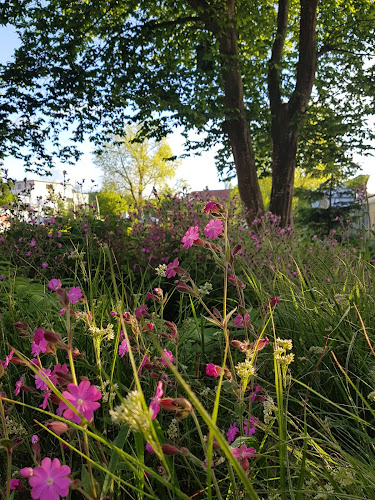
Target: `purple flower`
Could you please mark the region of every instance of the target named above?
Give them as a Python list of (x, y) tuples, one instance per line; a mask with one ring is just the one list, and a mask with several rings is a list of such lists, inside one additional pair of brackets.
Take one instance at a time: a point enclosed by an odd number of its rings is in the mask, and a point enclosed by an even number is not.
[(135, 309), (134, 313), (137, 320), (140, 320), (142, 316), (146, 313), (147, 309), (147, 305), (143, 305)]
[(244, 434), (249, 436), (253, 435), (256, 431), (255, 425), (258, 421), (258, 419), (252, 416), (250, 418), (250, 422), (249, 424), (248, 420), (244, 420)]
[[(41, 390), (43, 391), (49, 388), (47, 384), (38, 374), (35, 374), (35, 382), (36, 388)], [(50, 369), (47, 369), (43, 368), (37, 373), (44, 375), (44, 378), (50, 378), (52, 373)]]
[(20, 484), (20, 480), (14, 478), (10, 480), (10, 490), (13, 490), (17, 489), (17, 488)]
[(163, 354), (161, 360), (162, 364), (166, 367), (168, 366), (165, 360), (166, 359), (168, 359), (172, 364), (174, 360), (174, 358), (171, 351), (167, 351), (165, 348), (163, 351)]
[(176, 276), (177, 272), (177, 268), (179, 267), (179, 261), (177, 257), (173, 262), (169, 263), (165, 272), (165, 275), (168, 279), (173, 277)]
[(43, 262), (41, 265), (42, 268), (45, 269), (48, 267), (48, 263), (47, 262)]
[(245, 324), (248, 328), (250, 325), (250, 317), (248, 313), (247, 313), (243, 316), (238, 314), (234, 320), (234, 326), (239, 327), (243, 327), (245, 322)]
[(126, 339), (123, 339), (119, 346), (119, 354), (121, 358), (126, 354), (124, 353), (128, 353), (128, 347)]
[(159, 381), (157, 385), (156, 394), (152, 400), (150, 404), (149, 408), (151, 412), (151, 420), (155, 419), (160, 410), (159, 399), (163, 397), (164, 392), (163, 388), (162, 381)]
[(71, 472), (70, 466), (65, 465), (61, 465), (59, 460), (55, 457), (52, 462), (50, 458), (46, 457), (41, 461), (41, 466), (33, 469), (31, 477), (29, 477), (29, 483), (32, 488), (31, 493), (32, 500), (58, 500), (62, 497), (66, 497), (69, 492), (69, 487), (71, 479), (67, 477)]
[(34, 333), (33, 342), (31, 346), (32, 353), (34, 357), (40, 355), (38, 354), (45, 353), (47, 350), (48, 342), (44, 337), (44, 330), (40, 328), (36, 329)]
[(219, 219), (216, 219), (209, 221), (204, 230), (205, 236), (211, 239), (215, 239), (223, 232), (224, 228), (223, 221)]
[(198, 239), (199, 235), (198, 226), (193, 227), (192, 225), (187, 231), (185, 235), (180, 242), (184, 243), (183, 248), (187, 249), (191, 247), (194, 243), (194, 241)]
[(252, 458), (256, 456), (256, 452), (255, 448), (251, 447), (247, 448), (248, 447), (244, 444), (239, 448), (233, 449), (232, 452), (236, 459), (240, 460), (248, 458)]
[(51, 279), (48, 284), (48, 286), (49, 290), (54, 291), (56, 291), (57, 288), (61, 288), (62, 284), (60, 280), (58, 279)]
[(16, 350), (12, 349), (9, 354), (6, 358), (5, 361), (0, 361), (4, 368), (4, 369), (8, 367), (11, 360), (15, 351)]
[(20, 392), (23, 382), (24, 377), (22, 376), (15, 384), (16, 390), (15, 388), (14, 395), (16, 395), (16, 396), (20, 394)]
[(232, 442), (235, 440), (236, 436), (239, 432), (239, 430), (236, 425), (236, 422), (232, 423), (234, 424), (230, 424), (230, 426), (226, 434), (228, 439), (228, 442)]
[[(94, 411), (101, 406), (97, 401), (103, 396), (96, 387), (95, 385), (91, 385), (90, 382), (85, 380), (78, 385), (72, 383), (67, 385), (67, 390), (62, 393), (63, 397), (69, 401), (85, 419), (89, 421), (92, 420)], [(62, 415), (67, 419), (69, 419), (78, 424), (81, 422), (81, 418), (72, 410), (66, 406), (66, 404), (62, 402), (59, 407), (65, 406), (67, 408)]]
[(217, 366), (211, 363), (206, 365), (206, 374), (209, 376), (218, 377), (219, 375), (217, 368), (218, 368)]
[(82, 296), (83, 295), (81, 290), (80, 287), (73, 287), (67, 292), (68, 298), (69, 296), (70, 303), (74, 305)]

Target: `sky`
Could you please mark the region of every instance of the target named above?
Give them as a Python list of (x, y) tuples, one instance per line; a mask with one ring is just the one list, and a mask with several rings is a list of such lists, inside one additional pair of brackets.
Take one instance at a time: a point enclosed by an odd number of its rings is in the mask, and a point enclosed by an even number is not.
[[(216, 189), (224, 189), (224, 183), (219, 181), (214, 159), (215, 150), (205, 151), (199, 156), (193, 154), (181, 160), (181, 165), (176, 172), (176, 178), (169, 183), (173, 186), (177, 180), (183, 179), (191, 190)], [(87, 141), (78, 146), (83, 154), (75, 165), (59, 164), (51, 171), (52, 175), (48, 180), (62, 181), (64, 169), (68, 172), (68, 177), (73, 185), (85, 179), (84, 188), (96, 185), (100, 186), (102, 181), (100, 169), (94, 166), (92, 152), (95, 148)], [(17, 35), (11, 27), (0, 27), (0, 63), (4, 63), (10, 59), (15, 48), (19, 43)], [(9, 176), (19, 180), (24, 178), (33, 179), (41, 178), (34, 173), (25, 172), (22, 161), (8, 156), (3, 162), (5, 167), (8, 171)], [(357, 173), (369, 174), (368, 191), (375, 194), (375, 157), (363, 157), (355, 156), (355, 160), (362, 168), (362, 172)], [(184, 139), (178, 129), (167, 139), (174, 155), (179, 156), (184, 153)], [(191, 136), (191, 140), (199, 140), (199, 136)], [(236, 185), (236, 180), (232, 180), (232, 186)], [(95, 180), (93, 184), (90, 179)]]

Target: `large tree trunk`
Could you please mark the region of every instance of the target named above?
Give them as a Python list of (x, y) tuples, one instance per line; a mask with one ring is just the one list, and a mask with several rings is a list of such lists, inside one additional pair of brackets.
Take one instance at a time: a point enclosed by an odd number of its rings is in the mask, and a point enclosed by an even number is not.
[(280, 81), (281, 77), (280, 70), (284, 45), (287, 32), (289, 0), (279, 0), (279, 7), (277, 23), (277, 31), (269, 67), (268, 80), (268, 87), (272, 119), (272, 142), (273, 146), (272, 163), (272, 187), (270, 205), (270, 211), (281, 217), (281, 224), (285, 226), (290, 225), (292, 220), (292, 204), (294, 188), (294, 178), (299, 130), (301, 126), (308, 101), (310, 97), (315, 77), (316, 63), (316, 15), (318, 0), (300, 0), (301, 9), (299, 43), (299, 59), (297, 65), (296, 83), (294, 91), (288, 103), (282, 102)]
[(235, 0), (227, 0), (220, 5), (226, 6), (224, 10), (219, 11), (206, 0), (189, 0), (190, 4), (195, 8), (208, 29), (218, 37), (226, 107), (225, 114), (225, 121), (223, 125), (223, 131), (228, 135), (234, 159), (237, 174), (240, 197), (246, 208), (246, 214), (247, 222), (251, 225), (255, 217), (264, 214), (263, 201), (258, 180), (254, 154), (252, 144), (249, 124), (246, 118), (241, 71), (238, 55), (238, 45), (235, 14)]

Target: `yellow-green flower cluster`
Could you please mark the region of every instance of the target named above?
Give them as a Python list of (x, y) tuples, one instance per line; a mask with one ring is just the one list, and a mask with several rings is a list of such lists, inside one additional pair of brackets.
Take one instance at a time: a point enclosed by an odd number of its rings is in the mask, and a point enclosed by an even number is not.
[(137, 390), (130, 392), (124, 402), (113, 410), (109, 411), (112, 421), (118, 424), (122, 424), (126, 423), (130, 425), (131, 429), (135, 432), (141, 433), (146, 436), (150, 435), (150, 415), (144, 410), (139, 392)]
[(292, 353), (287, 354), (286, 351), (291, 350), (293, 346), (292, 340), (288, 339), (283, 339), (277, 338), (275, 344), (274, 354), (276, 361), (285, 366), (287, 366), (294, 361), (294, 354)]
[(253, 365), (249, 359), (247, 359), (243, 362), (241, 362), (237, 364), (236, 369), (237, 375), (242, 379), (247, 379), (255, 374), (255, 369)]

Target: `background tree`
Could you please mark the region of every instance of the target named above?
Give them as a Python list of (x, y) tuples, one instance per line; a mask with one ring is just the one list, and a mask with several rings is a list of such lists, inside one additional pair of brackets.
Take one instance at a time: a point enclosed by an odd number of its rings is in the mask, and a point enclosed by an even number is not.
[[(178, 125), (182, 125), (186, 133), (193, 128), (206, 134), (199, 144), (190, 144), (191, 148), (222, 144), (223, 148), (218, 158), (223, 178), (237, 175), (240, 195), (249, 212), (249, 221), (264, 210), (257, 174), (258, 167), (272, 171), (271, 210), (280, 215), (285, 224), (290, 222), (293, 193), (293, 182), (300, 137), (314, 148), (311, 138), (314, 128), (306, 126), (306, 117), (319, 119), (321, 109), (330, 110), (338, 126), (325, 131), (347, 138), (357, 136), (362, 144), (371, 137), (365, 118), (374, 110), (374, 67), (373, 63), (375, 6), (373, 0), (325, 0), (318, 5), (318, 0), (211, 0), (116, 1), (19, 0), (3, 6), (3, 23), (14, 24), (21, 35), (22, 45), (16, 52), (14, 61), (6, 66), (1, 73), (3, 92), (0, 108), (2, 149), (19, 155), (19, 145), (29, 142), (44, 162), (48, 153), (42, 148), (43, 140), (49, 138), (58, 146), (58, 130), (70, 124), (73, 140), (82, 140), (87, 132), (99, 145), (109, 132), (122, 136), (126, 122), (135, 120), (143, 123), (140, 135), (161, 137)], [(349, 140), (340, 142), (347, 152), (353, 153), (357, 144)], [(308, 154), (303, 154), (304, 164), (313, 170)], [(60, 154), (67, 156), (73, 152), (67, 147)]]
[(111, 142), (105, 144), (103, 148), (96, 153), (94, 162), (102, 171), (104, 183), (111, 186), (117, 192), (130, 198), (132, 204), (138, 211), (143, 207), (146, 189), (150, 194), (153, 188), (163, 188), (167, 180), (174, 177), (178, 163), (172, 156), (172, 151), (165, 138), (160, 141), (144, 139), (141, 143), (137, 139), (137, 129), (127, 126), (125, 137), (115, 136)]

